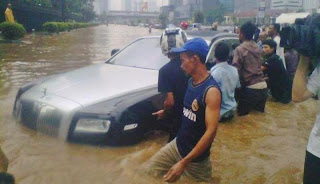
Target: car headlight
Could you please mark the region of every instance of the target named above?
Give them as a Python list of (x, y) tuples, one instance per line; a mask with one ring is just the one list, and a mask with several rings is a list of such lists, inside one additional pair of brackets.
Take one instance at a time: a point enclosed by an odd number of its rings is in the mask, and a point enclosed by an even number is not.
[(79, 119), (77, 123), (74, 131), (77, 133), (107, 133), (110, 127), (111, 122), (108, 120), (99, 119), (81, 118), (83, 119)]
[(135, 129), (138, 125), (139, 124), (128, 124), (130, 125), (126, 125), (124, 128), (124, 131)]

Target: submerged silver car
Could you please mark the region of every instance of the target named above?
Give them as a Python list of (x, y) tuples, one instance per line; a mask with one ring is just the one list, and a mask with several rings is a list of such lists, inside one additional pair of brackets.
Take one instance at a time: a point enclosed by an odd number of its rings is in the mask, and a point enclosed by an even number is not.
[[(47, 77), (27, 84), (20, 88), (16, 97), (13, 113), (20, 123), (30, 128), (46, 134), (64, 139), (70, 141), (115, 145), (134, 144), (141, 140), (145, 134), (151, 130), (161, 128), (161, 123), (157, 122), (156, 118), (151, 114), (162, 108), (163, 104), (163, 97), (159, 94), (157, 89), (158, 77), (158, 70), (170, 60), (162, 54), (159, 42), (160, 38), (158, 35), (153, 37), (145, 37), (138, 39), (116, 53), (105, 63), (92, 65), (65, 73)], [(215, 43), (210, 43), (213, 48)]]

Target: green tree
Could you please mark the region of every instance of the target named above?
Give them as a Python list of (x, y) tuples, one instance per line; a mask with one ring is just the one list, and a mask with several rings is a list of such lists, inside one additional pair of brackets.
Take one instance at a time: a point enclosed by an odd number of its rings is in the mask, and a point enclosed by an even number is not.
[(220, 22), (224, 21), (224, 17), (225, 9), (224, 5), (221, 2), (218, 6), (213, 9), (205, 11), (205, 16), (208, 23), (216, 22)]
[(161, 23), (163, 27), (166, 27), (166, 25), (168, 21), (168, 16), (166, 14), (162, 13), (159, 15), (160, 24)]
[(81, 21), (87, 21), (92, 20), (95, 16), (93, 4), (94, 0), (14, 0), (13, 2), (30, 6), (40, 6), (46, 8), (51, 8), (55, 10), (60, 11), (63, 15), (63, 19), (67, 19), (70, 18), (70, 15), (81, 15), (83, 20)]
[(198, 11), (194, 13), (194, 17), (193, 18), (194, 22), (199, 23), (204, 23), (204, 16), (203, 12), (199, 11)]

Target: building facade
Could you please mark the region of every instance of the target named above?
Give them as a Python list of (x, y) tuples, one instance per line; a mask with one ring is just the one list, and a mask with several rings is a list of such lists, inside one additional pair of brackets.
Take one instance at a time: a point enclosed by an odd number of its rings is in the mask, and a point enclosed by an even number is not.
[(160, 10), (160, 9), (157, 5), (157, 0), (148, 0), (148, 11), (151, 12), (159, 12)]
[(233, 14), (234, 12), (234, 4), (236, 0), (219, 0), (221, 4), (222, 3), (224, 6), (227, 14)]
[[(288, 13), (295, 12), (299, 11), (303, 9), (304, 1), (308, 1), (306, 0), (235, 0), (234, 9), (234, 16), (238, 19), (250, 19), (255, 21), (258, 23), (266, 24), (274, 22), (275, 18), (282, 14), (283, 13)], [(261, 3), (263, 3), (264, 7), (265, 8), (261, 8)], [(312, 1), (319, 1), (317, 0), (309, 0)], [(262, 22), (257, 20), (262, 19)]]
[(122, 0), (121, 4), (122, 6), (121, 10), (124, 11), (132, 11), (133, 7), (132, 4), (132, 0)]
[(109, 10), (109, 0), (98, 0), (94, 1), (94, 8), (95, 12), (99, 15), (103, 14), (103, 12), (108, 12)]
[[(169, 6), (175, 6), (176, 7), (181, 6), (185, 3), (182, 2), (187, 0), (169, 0)], [(185, 4), (187, 4), (186, 2)]]
[(169, 3), (169, 5), (174, 7), (175, 17), (175, 19), (179, 21), (188, 20), (192, 19), (195, 12), (198, 11), (206, 12), (206, 11), (214, 9), (218, 4), (219, 2), (219, 0), (170, 0)]
[(320, 4), (320, 0), (304, 0), (303, 5), (303, 9), (308, 12), (312, 13), (314, 12), (318, 12)]
[(258, 9), (259, 1), (255, 0), (235, 0), (234, 5), (234, 13), (236, 17), (255, 17), (257, 15), (258, 11)]
[[(285, 10), (287, 12), (293, 12), (298, 10), (303, 9), (303, 0), (272, 0), (271, 6), (271, 10)], [(316, 0), (312, 0), (314, 1)]]

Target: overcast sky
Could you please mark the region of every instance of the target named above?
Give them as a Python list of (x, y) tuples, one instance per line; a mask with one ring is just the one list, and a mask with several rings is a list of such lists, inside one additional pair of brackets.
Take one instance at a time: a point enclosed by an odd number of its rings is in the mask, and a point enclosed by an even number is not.
[[(121, 0), (109, 0), (110, 2), (110, 10), (121, 10)], [(163, 5), (167, 5), (168, 4), (168, 0), (157, 0), (157, 4), (159, 8), (160, 7), (162, 6), (162, 1), (163, 3)], [(131, 0), (134, 1), (141, 1), (148, 2), (148, 0)]]

